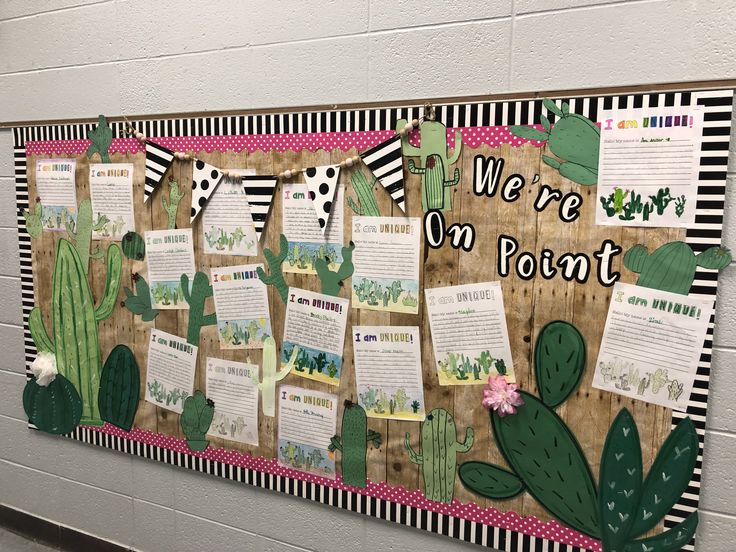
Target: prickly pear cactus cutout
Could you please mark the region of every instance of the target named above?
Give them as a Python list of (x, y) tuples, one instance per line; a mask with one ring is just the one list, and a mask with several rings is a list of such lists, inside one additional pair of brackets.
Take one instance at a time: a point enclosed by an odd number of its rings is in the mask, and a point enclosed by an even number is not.
[(91, 158), (96, 152), (100, 155), (102, 163), (110, 163), (109, 149), (112, 142), (112, 131), (104, 115), (99, 115), (98, 120), (98, 124), (95, 129), (88, 132), (88, 139), (92, 142), (86, 152), (88, 158)]
[[(407, 135), (402, 136), (402, 152), (405, 157), (421, 157), (418, 165), (411, 159), (408, 165), (410, 172), (422, 175), (422, 207), (424, 212), (432, 210), (452, 210), (452, 188), (458, 184), (460, 179), (460, 168), (455, 168), (451, 177), (450, 166), (458, 161), (462, 147), (462, 135), (460, 131), (455, 132), (455, 147), (450, 157), (447, 152), (447, 131), (445, 125), (438, 121), (425, 119), (420, 124), (419, 128), (421, 141), (419, 147), (412, 146)], [(405, 126), (407, 121), (402, 119), (397, 122), (396, 127), (397, 132)]]
[(253, 382), (259, 388), (261, 395), (261, 405), (263, 416), (275, 417), (275, 403), (276, 383), (282, 380), (290, 373), (296, 362), (299, 351), (298, 345), (294, 347), (289, 362), (279, 369), (275, 340), (270, 336), (263, 341), (263, 358), (262, 381), (259, 381), (257, 375), (253, 375)]
[(82, 415), (83, 405), (79, 394), (72, 383), (61, 374), (57, 374), (54, 379), (46, 386), (39, 385), (35, 377), (28, 381), (23, 391), (23, 406), (30, 423), (40, 430), (48, 433), (57, 435), (70, 433), (79, 425)]
[(342, 247), (342, 256), (343, 260), (340, 267), (335, 271), (330, 270), (328, 264), (328, 259), (317, 258), (314, 263), (315, 269), (321, 281), (322, 287), (321, 289), (323, 294), (334, 296), (339, 296), (340, 289), (344, 286), (342, 282), (353, 274), (354, 267), (352, 261), (352, 255), (355, 245), (351, 240), (349, 247)]
[(561, 176), (579, 184), (589, 186), (597, 183), (600, 140), (600, 130), (596, 124), (585, 117), (570, 112), (568, 103), (562, 103), (560, 108), (552, 100), (544, 98), (543, 102), (544, 106), (557, 117), (553, 127), (550, 122), (543, 114), (541, 120), (544, 131), (523, 125), (514, 125), (509, 127), (510, 132), (515, 135), (527, 139), (547, 142), (547, 147), (556, 157), (542, 156), (544, 162), (559, 172)]
[(424, 484), (425, 497), (429, 500), (440, 502), (451, 502), (454, 495), (454, 489), (457, 467), (457, 454), (466, 452), (471, 449), (474, 441), (474, 432), (472, 428), (466, 428), (465, 440), (461, 443), (457, 441), (457, 432), (454, 419), (446, 409), (434, 409), (427, 416), (421, 427), (421, 453), (415, 452), (411, 446), (409, 433), (405, 433), (405, 445), (411, 462), (421, 466)]
[(140, 375), (139, 368), (132, 351), (126, 345), (117, 345), (110, 353), (103, 367), (101, 376), (99, 398), (99, 406), (102, 419), (126, 431), (131, 430), (139, 401)]
[(650, 254), (644, 245), (635, 245), (624, 254), (624, 266), (631, 271), (640, 274), (636, 285), (686, 295), (688, 294), (693, 283), (697, 267), (716, 270), (724, 268), (730, 264), (732, 259), (731, 253), (726, 248), (714, 246), (696, 255), (687, 243), (680, 241), (664, 244)]
[(43, 230), (43, 207), (40, 199), (37, 198), (36, 202), (32, 209), (33, 210), (23, 210), (23, 216), (25, 220), (26, 229), (31, 238), (35, 239), (41, 237)]
[(542, 401), (553, 409), (563, 403), (578, 385), (585, 369), (586, 359), (586, 347), (582, 336), (575, 326), (564, 321), (555, 321), (546, 325), (540, 332), (536, 342), (534, 362), (536, 379)]
[(142, 320), (146, 322), (154, 320), (160, 311), (156, 309), (152, 308), (150, 290), (149, 286), (144, 278), (137, 273), (133, 275), (133, 280), (135, 284), (136, 291), (135, 295), (128, 286), (124, 288), (126, 299), (122, 302), (122, 306), (134, 314), (141, 316)]
[(121, 240), (121, 245), (124, 255), (131, 260), (140, 261), (144, 260), (145, 256), (145, 243), (142, 237), (137, 233), (133, 231), (130, 231), (125, 234)]
[(189, 305), (189, 317), (187, 337), (187, 342), (195, 346), (199, 346), (200, 332), (201, 328), (203, 327), (217, 324), (216, 313), (204, 315), (205, 300), (213, 295), (213, 290), (209, 282), (207, 275), (201, 272), (197, 272), (194, 277), (190, 292), (189, 277), (184, 273), (181, 277), (181, 288), (185, 299)]
[(339, 450), (342, 455), (341, 465), (343, 483), (354, 487), (363, 488), (367, 486), (367, 472), (366, 455), (370, 443), (375, 450), (381, 446), (381, 434), (367, 428), (367, 417), (365, 411), (361, 406), (350, 401), (346, 401), (342, 419), (342, 436), (334, 435), (327, 449), (332, 452)]
[(464, 487), (474, 493), (486, 498), (495, 499), (507, 499), (515, 497), (525, 490), (525, 486), (522, 480), (515, 474), (496, 465), (478, 461), (471, 461), (462, 464), (457, 472)]
[(358, 203), (357, 205), (352, 197), (348, 197), (347, 202), (354, 213), (360, 216), (380, 216), (380, 211), (378, 207), (374, 191), (374, 187), (377, 180), (374, 176), (369, 183), (362, 171), (355, 170), (351, 178), (353, 190), (355, 191)]
[(204, 393), (198, 390), (194, 394), (186, 398), (183, 404), (183, 409), (180, 419), (180, 425), (186, 437), (187, 444), (191, 450), (199, 452), (206, 450), (209, 445), (206, 435), (211, 425), (214, 414), (214, 404), (212, 400), (207, 399)]
[(168, 178), (169, 182), (169, 200), (162, 194), (161, 198), (163, 207), (167, 215), (167, 229), (171, 230), (176, 228), (176, 221), (179, 204), (184, 195), (183, 191), (180, 190), (178, 183), (171, 174)]
[(279, 252), (276, 256), (269, 248), (264, 248), (264, 253), (271, 275), (267, 275), (261, 266), (257, 268), (257, 272), (260, 279), (267, 285), (273, 285), (277, 290), (284, 304), (287, 303), (289, 287), (284, 278), (282, 270), (282, 264), (287, 257), (289, 248), (287, 238), (281, 233), (279, 243)]

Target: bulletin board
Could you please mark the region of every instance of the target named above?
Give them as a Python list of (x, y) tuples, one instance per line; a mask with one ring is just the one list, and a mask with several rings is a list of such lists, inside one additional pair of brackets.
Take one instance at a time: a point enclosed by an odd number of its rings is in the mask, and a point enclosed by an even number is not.
[[(422, 200), (426, 159), (407, 149), (402, 158), (406, 215), (358, 156), (394, 137), (407, 121), (417, 120), (419, 135), (430, 108), (417, 104), (324, 110), (126, 120), (110, 117), (109, 162), (133, 164), (133, 199), (136, 233), (167, 228), (168, 214), (161, 200), (169, 197), (168, 176), (178, 183), (183, 207), (174, 213), (176, 229), (191, 228), (196, 268), (209, 276), (212, 267), (261, 262), (273, 274), (263, 249), (279, 252), (284, 184), (303, 181), (300, 174), (287, 180), (284, 170), (353, 162), (341, 168), (338, 183), (344, 187), (343, 245), (349, 244), (355, 230), (353, 205), (367, 206), (355, 187), (354, 172), (361, 172), (371, 184), (375, 206), (382, 216), (420, 218), (421, 226), (418, 314), (349, 308), (339, 387), (334, 387), (290, 373), (277, 384), (337, 394), (337, 436), (341, 436), (345, 401), (357, 402), (352, 331), (353, 326), (417, 326), (421, 337), (421, 372), (426, 413), (448, 413), (452, 439), (440, 456), (444, 470), (458, 470), (449, 499), (430, 500), (421, 459), (432, 455), (430, 423), (368, 417), (367, 428), (382, 438), (366, 447), (366, 487), (347, 486), (341, 477), (344, 452), (335, 451), (336, 478), (323, 477), (278, 463), (277, 418), (258, 414), (258, 447), (210, 436), (205, 451), (191, 450), (177, 413), (145, 400), (148, 345), (152, 329), (186, 337), (190, 322), (187, 310), (162, 310), (151, 322), (123, 307), (126, 287), (135, 292), (137, 278), (146, 274), (146, 261), (123, 256), (119, 291), (109, 317), (96, 321), (102, 362), (120, 343), (131, 349), (140, 370), (140, 398), (130, 432), (111, 424), (77, 427), (68, 438), (348, 510), (495, 549), (513, 551), (642, 550), (600, 544), (606, 513), (599, 510), (601, 460), (611, 425), (638, 429), (642, 458), (639, 479), (646, 476), (672, 430), (689, 417), (698, 437), (693, 471), (668, 511), (645, 531), (651, 537), (674, 527), (686, 534), (688, 517), (698, 506), (714, 320), (710, 317), (691, 392), (679, 411), (592, 386), (615, 281), (632, 284), (644, 276), (624, 266), (624, 253), (641, 244), (651, 254), (667, 243), (684, 242), (693, 256), (720, 246), (733, 96), (733, 90), (683, 90), (642, 92), (434, 104), (434, 120), (446, 127), (447, 147), (437, 158), (449, 163), (444, 188), (453, 205), (427, 223)], [(627, 108), (703, 108), (702, 141), (698, 153), (697, 198), (686, 206), (696, 212), (689, 228), (596, 225), (596, 211), (605, 201), (594, 184), (580, 183), (596, 164), (585, 159), (585, 143), (560, 146), (553, 135), (572, 114), (601, 128), (603, 111)], [(538, 403), (555, 430), (573, 436), (568, 467), (582, 457), (591, 479), (590, 497), (549, 499), (525, 464), (550, 462), (560, 479), (574, 473), (554, 459), (505, 450), (525, 445), (517, 427), (502, 445), (492, 429), (493, 412), (482, 405), (485, 374), (479, 385), (439, 385), (424, 289), (500, 281), (516, 386), (525, 392), (525, 404), (496, 423), (516, 423)], [(27, 322), (32, 309), (39, 306), (50, 335), (55, 263), (63, 232), (42, 232), (32, 239), (26, 224), (37, 198), (36, 165), (39, 160), (75, 159), (77, 202), (89, 198), (89, 163), (100, 163), (99, 152), (87, 152), (99, 121), (15, 127), (14, 148), (27, 376), (39, 352)], [(205, 254), (201, 217), (190, 224), (193, 164), (200, 160), (220, 169), (253, 169), (257, 175), (280, 175), (255, 257)], [(549, 324), (557, 320), (572, 324), (584, 341), (581, 372), (558, 405), (543, 396), (537, 366)], [(229, 350), (220, 348), (217, 325), (201, 328), (194, 389), (205, 390), (206, 357), (264, 363), (261, 349)], [(131, 127), (159, 146), (190, 154), (191, 159), (174, 159), (159, 186), (145, 202), (146, 147), (127, 131)], [(473, 479), (473, 462), (491, 464), (512, 473), (506, 498), (490, 498), (464, 484)], [(719, 270), (696, 266), (688, 297), (715, 301)], [(559, 198), (540, 208), (534, 206), (544, 185), (564, 196), (578, 194), (575, 220), (564, 222)], [(275, 286), (267, 286), (272, 330), (278, 348), (282, 342), (286, 307)], [(585, 254), (590, 264), (587, 276), (564, 278), (557, 260), (566, 253)], [(90, 260), (89, 283), (94, 299), (103, 297), (108, 278), (105, 258)], [(426, 225), (472, 225), (475, 239), (452, 242), (452, 232), (427, 237)], [(321, 281), (316, 275), (289, 273), (284, 276), (289, 287), (319, 292)], [(496, 192), (481, 187), (483, 172), (503, 158)], [(502, 197), (502, 184), (514, 175), (525, 182), (514, 199)], [(527, 125), (549, 136), (549, 141), (530, 138), (514, 128)], [(518, 247), (504, 268), (499, 251), (512, 246), (511, 237)], [(656, 538), (647, 550), (680, 550)], [(351, 279), (342, 283), (338, 296), (351, 299)], [(545, 258), (559, 269), (552, 275), (541, 274)], [(104, 248), (122, 238), (106, 238), (90, 244)], [(600, 262), (607, 241), (616, 252)], [(584, 141), (587, 131), (573, 128), (570, 135)], [(207, 298), (203, 312), (214, 313), (213, 299)], [(681, 549), (696, 549), (689, 533)], [(634, 382), (649, 387), (653, 373)], [(631, 419), (616, 417), (626, 407)], [(523, 265), (515, 264), (522, 253), (528, 253)], [(475, 435), (468, 449), (468, 429)], [(524, 489), (512, 489), (521, 478)]]

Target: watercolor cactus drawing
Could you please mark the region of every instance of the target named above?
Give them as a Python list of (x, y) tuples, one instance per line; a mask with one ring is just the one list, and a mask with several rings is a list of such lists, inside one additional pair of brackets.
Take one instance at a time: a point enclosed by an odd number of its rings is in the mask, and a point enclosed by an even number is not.
[(675, 197), (671, 196), (669, 186), (658, 190), (657, 194), (649, 196), (650, 201), (642, 202), (642, 196), (634, 190), (624, 190), (616, 187), (610, 195), (598, 198), (607, 217), (612, 218), (617, 216), (620, 220), (631, 221), (639, 218), (643, 221), (649, 221), (652, 215), (663, 216), (669, 204), (675, 202), (674, 212), (679, 219), (685, 212), (686, 199), (684, 195)]
[(417, 397), (411, 390), (407, 391), (404, 387), (392, 388), (379, 388), (367, 386), (364, 393), (359, 393), (359, 402), (370, 417), (379, 418), (389, 418), (421, 421), (425, 419), (423, 400), (421, 395)]
[(275, 417), (275, 405), (276, 383), (284, 379), (291, 371), (295, 365), (299, 351), (299, 347), (294, 347), (287, 362), (279, 367), (274, 338), (269, 336), (264, 340), (263, 351), (262, 381), (258, 381), (258, 374), (253, 374), (253, 383), (259, 388), (261, 396), (261, 405), (263, 416)]
[(291, 468), (312, 473), (323, 476), (331, 477), (334, 473), (334, 454), (328, 450), (314, 447), (304, 444), (279, 440), (279, 452), (278, 457), (280, 462), (284, 465)]
[(443, 359), (437, 362), (438, 376), (440, 385), (484, 384), (489, 376), (495, 374), (508, 375), (504, 359), (494, 359), (489, 350), (484, 350), (476, 357), (472, 358), (462, 353), (449, 351)]
[(367, 470), (366, 457), (369, 443), (376, 449), (381, 447), (381, 434), (368, 429), (366, 412), (361, 406), (347, 400), (343, 411), (341, 436), (336, 435), (332, 437), (328, 450), (332, 452), (338, 450), (342, 453), (341, 466), (341, 472), (343, 483), (354, 487), (365, 488), (367, 484)]
[(698, 254), (694, 253), (690, 245), (681, 241), (676, 241), (664, 244), (650, 254), (644, 245), (635, 245), (627, 251), (624, 257), (624, 266), (631, 271), (640, 274), (636, 284), (640, 286), (686, 295), (688, 294), (693, 283), (697, 267), (714, 270), (719, 270), (728, 266), (732, 260), (731, 254), (726, 248), (714, 246)]
[(266, 338), (270, 336), (271, 332), (270, 320), (264, 318), (247, 320), (236, 320), (218, 321), (218, 327), (220, 343), (221, 348), (228, 349), (248, 349), (261, 348)]
[(147, 383), (148, 397), (159, 404), (167, 406), (176, 406), (179, 400), (184, 400), (189, 396), (189, 392), (179, 388), (167, 389), (166, 385), (155, 379), (152, 381)]
[(179, 184), (171, 174), (168, 178), (169, 192), (169, 196), (168, 200), (162, 193), (161, 199), (163, 208), (167, 215), (167, 229), (171, 230), (176, 228), (176, 219), (179, 205), (184, 196), (184, 192), (180, 190)]
[(99, 154), (102, 163), (110, 163), (109, 149), (112, 142), (112, 131), (104, 115), (98, 115), (98, 124), (96, 128), (89, 131), (87, 136), (91, 143), (86, 152), (87, 157), (91, 159), (95, 153)]
[[(410, 173), (422, 175), (422, 207), (424, 212), (432, 210), (452, 210), (452, 189), (460, 182), (460, 169), (456, 167), (451, 175), (449, 167), (458, 161), (462, 150), (462, 135), (459, 130), (455, 132), (454, 150), (448, 156), (447, 145), (447, 130), (444, 124), (438, 121), (426, 118), (419, 124), (420, 143), (418, 147), (410, 145), (408, 135), (402, 136), (402, 154), (407, 157), (419, 157), (420, 161), (418, 165), (413, 160), (409, 160), (408, 166)], [(396, 127), (397, 132), (405, 127), (407, 121), (402, 119), (397, 122)]]
[(545, 116), (541, 115), (541, 121), (544, 131), (526, 125), (515, 125), (508, 127), (511, 133), (522, 138), (547, 142), (547, 147), (555, 157), (543, 155), (542, 160), (548, 165), (558, 171), (560, 175), (576, 183), (587, 186), (596, 184), (598, 177), (598, 165), (600, 141), (600, 129), (595, 123), (581, 115), (570, 113), (569, 104), (564, 102), (558, 107), (554, 101), (544, 98), (543, 103), (547, 110), (555, 115), (557, 119), (553, 127)]
[(268, 248), (264, 248), (264, 254), (271, 274), (266, 274), (262, 267), (257, 267), (257, 272), (260, 279), (267, 285), (273, 285), (276, 289), (281, 299), (286, 304), (288, 297), (288, 293), (289, 287), (284, 278), (282, 270), (282, 265), (288, 254), (289, 250), (289, 243), (285, 236), (281, 234), (279, 240), (279, 253), (275, 254)]
[(340, 355), (292, 343), (288, 341), (284, 341), (282, 347), (282, 364), (289, 362), (294, 354), (294, 350), (298, 350), (294, 365), (294, 369), (296, 374), (306, 378), (311, 379), (332, 385), (339, 385), (339, 381), (342, 364), (342, 358)]
[(352, 281), (352, 302), (358, 308), (365, 308), (377, 310), (389, 310), (395, 312), (415, 313), (418, 303), (418, 282), (410, 280), (373, 279), (362, 277)]
[(343, 281), (353, 275), (354, 267), (352, 261), (352, 255), (356, 245), (351, 241), (348, 247), (342, 247), (342, 262), (337, 270), (330, 270), (329, 265), (329, 259), (321, 259), (319, 258), (314, 261), (314, 267), (318, 275), (321, 282), (321, 292), (326, 295), (339, 296), (339, 293), (343, 286)]
[(411, 438), (409, 433), (405, 433), (405, 445), (411, 462), (421, 466), (424, 485), (424, 492), (427, 499), (439, 502), (451, 502), (454, 495), (454, 487), (457, 469), (457, 454), (466, 452), (470, 450), (474, 441), (474, 432), (472, 428), (467, 427), (463, 442), (457, 441), (457, 431), (453, 417), (447, 410), (439, 408), (431, 411), (427, 416), (421, 427), (421, 453), (415, 452), (411, 445)]
[(214, 402), (206, 398), (205, 394), (197, 389), (193, 395), (188, 397), (184, 400), (182, 413), (180, 417), (180, 425), (186, 437), (187, 445), (191, 450), (200, 452), (206, 450), (209, 445), (206, 435), (212, 423), (214, 412)]
[(377, 179), (374, 176), (369, 183), (362, 171), (354, 169), (351, 179), (353, 190), (355, 191), (358, 203), (356, 204), (352, 197), (348, 197), (347, 202), (349, 206), (357, 216), (381, 216), (377, 203), (374, 191)]
[(98, 400), (102, 419), (126, 431), (131, 430), (139, 401), (140, 371), (133, 352), (126, 345), (117, 345), (110, 353), (103, 366), (100, 383), (100, 390)]
[(334, 271), (338, 269), (342, 261), (342, 258), (336, 244), (324, 243), (298, 242), (290, 242), (288, 246), (288, 251), (286, 259), (287, 263), (286, 267), (288, 272), (307, 274), (315, 274), (317, 261), (326, 263), (328, 269)]

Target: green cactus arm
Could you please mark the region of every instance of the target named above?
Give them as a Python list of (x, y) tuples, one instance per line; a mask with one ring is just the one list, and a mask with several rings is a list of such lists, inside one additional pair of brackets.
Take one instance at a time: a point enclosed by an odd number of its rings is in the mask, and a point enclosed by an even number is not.
[(187, 274), (182, 274), (180, 281), (182, 291), (184, 298), (188, 304), (191, 304), (191, 296), (189, 282), (189, 278)]
[(466, 428), (465, 438), (462, 443), (458, 442), (456, 443), (455, 448), (456, 452), (463, 453), (468, 452), (472, 448), (474, 441), (474, 431), (472, 427)]
[(104, 256), (103, 252), (99, 246), (96, 246), (94, 250), (91, 251), (89, 255), (90, 259), (97, 260), (101, 260)]
[(121, 282), (122, 262), (122, 249), (116, 244), (112, 244), (108, 247), (107, 254), (107, 271), (104, 292), (101, 300), (99, 304), (95, 309), (95, 319), (98, 321), (107, 319), (111, 314), (116, 304)]
[(282, 270), (282, 264), (289, 252), (288, 241), (282, 233), (279, 240), (279, 252), (277, 256), (269, 248), (264, 248), (264, 255), (271, 272), (270, 276), (266, 274), (262, 267), (257, 267), (257, 273), (260, 279), (267, 285), (273, 285), (277, 290), (282, 301), (286, 303), (288, 299), (288, 295), (289, 287), (286, 283)]
[(731, 253), (725, 248), (714, 246), (702, 252), (696, 256), (696, 264), (702, 268), (718, 270), (725, 268), (731, 263), (732, 259)]
[(544, 163), (553, 168), (559, 170), (561, 166), (561, 162), (558, 160), (549, 156), (542, 155), (542, 159)]
[(410, 461), (415, 464), (421, 465), (423, 462), (423, 455), (416, 453), (413, 449), (410, 443), (410, 433), (406, 431), (404, 444), (409, 456)]
[[(72, 219), (68, 217), (64, 219), (64, 224), (66, 233), (68, 234), (72, 241), (78, 239), (78, 231), (75, 231), (75, 226), (72, 226)], [(77, 225), (76, 228), (80, 228)]]
[(274, 380), (276, 382), (283, 380), (292, 370), (295, 366), (299, 351), (299, 347), (294, 345), (289, 362), (276, 372)]
[(162, 200), (162, 204), (165, 211), (165, 212), (169, 213), (169, 204), (165, 196), (162, 195), (161, 200)]
[(462, 485), (471, 492), (483, 497), (493, 499), (509, 499), (519, 495), (526, 489), (522, 480), (514, 473), (493, 464), (477, 461), (468, 461), (459, 466), (458, 474)]
[(30, 331), (35, 345), (39, 352), (55, 353), (55, 346), (45, 327), (42, 316), (42, 313), (39, 307), (34, 307), (30, 313), (28, 321)]
[(414, 160), (409, 160), (408, 164), (408, 168), (411, 173), (416, 174), (425, 174), (426, 170), (427, 169), (421, 168), (416, 166)]
[(629, 270), (635, 273), (641, 273), (649, 256), (648, 250), (644, 245), (638, 244), (630, 248), (624, 255), (624, 266)]
[(549, 120), (544, 114), (540, 115), (540, 121), (543, 127), (546, 131), (548, 133), (549, 133), (551, 129), (551, 125)]
[(510, 133), (516, 136), (530, 140), (543, 141), (547, 141), (549, 138), (549, 133), (541, 131), (533, 127), (525, 125), (513, 125), (509, 127)]
[[(402, 154), (405, 156), (420, 156), (421, 152), (419, 148), (411, 145), (408, 140), (408, 134), (401, 137), (402, 147)], [(396, 124), (396, 131), (397, 133), (405, 127), (407, 120), (405, 119), (399, 119)]]
[(558, 168), (560, 175), (572, 181), (585, 186), (593, 185), (597, 183), (597, 169), (595, 169), (570, 162), (563, 162)]
[(353, 211), (357, 215), (361, 216), (364, 214), (362, 208), (357, 206), (358, 205), (354, 202), (352, 197), (348, 197), (347, 202), (349, 206)]
[(369, 430), (367, 434), (366, 443), (371, 443), (374, 449), (379, 449), (382, 443), (382, 439), (381, 434), (373, 430)]
[(543, 104), (547, 110), (555, 114), (556, 116), (561, 117), (563, 116), (563, 111), (556, 105), (554, 101), (548, 98), (543, 98)]
[(655, 536), (627, 543), (623, 548), (623, 552), (678, 552), (694, 537), (698, 523), (698, 512), (694, 511), (682, 522), (668, 530), (661, 533)]
[(537, 337), (534, 352), (534, 365), (535, 377), (539, 390), (539, 394), (543, 402), (553, 409), (563, 403), (578, 386), (585, 370), (586, 360), (586, 346), (583, 337), (574, 325), (564, 321), (553, 321), (544, 326)]
[(448, 166), (456, 162), (459, 158), (461, 153), (462, 147), (462, 134), (458, 129), (455, 133), (455, 143), (453, 153), (451, 157), (447, 161)]
[(458, 184), (458, 183), (460, 179), (460, 172), (459, 168), (455, 168), (454, 173), (454, 177), (452, 180), (444, 181), (443, 183), (444, 187), (452, 187)]
[(342, 441), (339, 436), (336, 435), (331, 438), (330, 445), (328, 445), (328, 450), (332, 452), (336, 450), (343, 451), (342, 442)]

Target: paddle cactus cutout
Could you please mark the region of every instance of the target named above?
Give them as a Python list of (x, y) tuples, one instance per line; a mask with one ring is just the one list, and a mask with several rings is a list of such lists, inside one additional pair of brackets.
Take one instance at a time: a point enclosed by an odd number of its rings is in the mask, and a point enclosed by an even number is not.
[(103, 219), (95, 223), (93, 221), (93, 211), (90, 199), (83, 199), (78, 206), (77, 218), (76, 223), (68, 218), (64, 221), (69, 241), (73, 244), (76, 249), (84, 269), (86, 275), (88, 272), (90, 259), (100, 260), (104, 257), (98, 245), (91, 251), (92, 235), (93, 231), (100, 231), (107, 220)]
[(51, 382), (44, 386), (38, 384), (35, 377), (27, 381), (23, 394), (23, 406), (30, 423), (40, 430), (55, 435), (70, 433), (77, 427), (80, 422), (82, 414), (82, 401), (77, 391), (70, 381), (58, 373)]
[(293, 348), (289, 362), (278, 370), (278, 361), (275, 341), (273, 337), (269, 336), (263, 341), (263, 358), (262, 381), (259, 382), (257, 373), (253, 375), (253, 382), (259, 389), (261, 393), (261, 405), (263, 416), (275, 417), (275, 405), (276, 383), (282, 380), (290, 373), (296, 362), (299, 351), (298, 345)]
[(336, 435), (332, 437), (328, 450), (332, 451), (339, 450), (342, 454), (341, 466), (343, 483), (354, 487), (365, 488), (367, 484), (367, 473), (366, 456), (369, 442), (377, 450), (381, 445), (381, 434), (367, 428), (367, 417), (364, 409), (359, 405), (350, 401), (346, 401), (342, 419), (342, 437)]
[(139, 234), (133, 231), (130, 231), (125, 234), (121, 240), (122, 251), (127, 258), (137, 261), (142, 261), (145, 257), (145, 241)]
[[(455, 132), (455, 145), (452, 155), (448, 157), (447, 148), (447, 131), (445, 125), (435, 120), (424, 119), (419, 126), (421, 143), (419, 147), (412, 146), (409, 142), (408, 135), (402, 136), (402, 152), (405, 157), (421, 157), (418, 166), (413, 160), (409, 161), (408, 167), (411, 173), (422, 175), (422, 207), (424, 212), (432, 210), (452, 210), (452, 187), (458, 184), (460, 179), (460, 168), (455, 168), (451, 178), (450, 173), (450, 166), (458, 161), (462, 148), (462, 136), (460, 131)], [(407, 121), (402, 119), (397, 122), (396, 127), (397, 132), (406, 126)]]
[(454, 489), (458, 453), (464, 453), (471, 449), (474, 441), (474, 432), (472, 428), (466, 428), (465, 440), (461, 443), (457, 441), (457, 432), (454, 419), (447, 410), (439, 408), (431, 411), (427, 416), (421, 427), (421, 453), (415, 452), (411, 446), (409, 433), (405, 433), (405, 445), (411, 462), (422, 466), (425, 498), (439, 502), (451, 502), (454, 495)]
[(352, 175), (352, 186), (357, 196), (358, 204), (355, 203), (352, 197), (348, 197), (347, 202), (354, 213), (360, 216), (380, 216), (380, 211), (378, 207), (374, 191), (374, 186), (377, 179), (373, 177), (370, 184), (361, 170), (355, 170)]
[(102, 368), (99, 397), (99, 406), (102, 419), (126, 431), (130, 431), (134, 420), (139, 400), (140, 376), (139, 368), (132, 351), (126, 345), (117, 345), (110, 353)]
[(213, 289), (206, 274), (202, 272), (197, 272), (194, 277), (191, 289), (189, 283), (189, 278), (185, 273), (181, 277), (181, 288), (185, 299), (189, 305), (189, 315), (187, 337), (187, 342), (192, 345), (199, 346), (200, 332), (201, 328), (203, 327), (217, 324), (216, 313), (204, 314), (205, 304), (206, 299), (213, 296)]
[(161, 197), (163, 207), (167, 215), (167, 229), (171, 230), (176, 228), (176, 221), (179, 204), (184, 195), (184, 194), (179, 188), (178, 182), (170, 174), (168, 178), (169, 182), (169, 197), (168, 202), (163, 193)]
[(143, 321), (147, 322), (154, 320), (160, 311), (152, 307), (150, 289), (145, 279), (137, 273), (133, 275), (133, 280), (135, 284), (136, 293), (135, 294), (127, 287), (123, 288), (126, 298), (120, 305), (136, 315), (140, 315)]
[(529, 126), (521, 125), (514, 125), (509, 127), (510, 132), (517, 136), (531, 140), (546, 141), (548, 149), (557, 157), (542, 156), (542, 160), (548, 165), (557, 170), (561, 176), (582, 185), (593, 185), (597, 183), (600, 139), (600, 130), (596, 124), (585, 117), (581, 115), (570, 113), (569, 104), (563, 102), (560, 109), (552, 100), (545, 98), (543, 103), (547, 110), (555, 114), (557, 119), (553, 127), (545, 116), (541, 115), (541, 123), (545, 130), (541, 131)]
[(107, 250), (107, 270), (104, 292), (99, 304), (95, 305), (83, 262), (76, 248), (67, 239), (59, 239), (53, 276), (52, 309), (51, 317), (53, 330), (53, 338), (47, 333), (40, 308), (35, 306), (29, 316), (29, 326), (33, 340), (39, 352), (49, 352), (55, 354), (58, 372), (72, 383), (81, 397), (83, 407), (81, 423), (87, 425), (102, 425), (98, 404), (98, 396), (102, 364), (97, 323), (111, 315), (117, 300), (120, 285), (122, 265), (122, 253), (118, 244), (110, 244)]
[(535, 375), (540, 395), (544, 403), (553, 408), (562, 404), (577, 386), (585, 369), (586, 355), (586, 346), (582, 336), (575, 326), (563, 321), (555, 321), (548, 324), (541, 330), (536, 342), (534, 358)]
[(32, 210), (24, 210), (23, 215), (26, 225), (26, 229), (31, 238), (35, 239), (41, 237), (43, 230), (43, 207), (40, 199), (38, 197)]
[(322, 286), (321, 290), (323, 294), (334, 296), (339, 296), (340, 289), (344, 286), (342, 282), (353, 274), (354, 268), (352, 261), (352, 254), (356, 244), (351, 241), (348, 247), (342, 247), (342, 256), (343, 260), (339, 268), (335, 271), (330, 270), (328, 264), (328, 259), (317, 258), (314, 263), (315, 269), (320, 279)]
[(285, 305), (287, 303), (289, 287), (284, 278), (282, 270), (282, 264), (287, 257), (289, 248), (287, 238), (281, 233), (279, 243), (279, 252), (276, 256), (269, 248), (264, 248), (264, 255), (270, 270), (270, 275), (266, 274), (262, 267), (257, 267), (257, 272), (260, 279), (267, 285), (274, 285)]
[(686, 295), (688, 294), (693, 283), (697, 267), (719, 270), (729, 265), (732, 259), (730, 252), (722, 247), (714, 246), (696, 255), (687, 243), (680, 241), (664, 244), (650, 254), (645, 246), (639, 244), (634, 246), (625, 253), (624, 260), (624, 266), (631, 271), (640, 274), (636, 285)]
[(214, 414), (214, 402), (206, 398), (205, 394), (197, 389), (194, 394), (186, 398), (183, 404), (183, 409), (180, 419), (180, 425), (186, 437), (187, 444), (192, 451), (202, 452), (209, 446), (209, 442), (206, 438), (206, 435), (209, 430)]
[(112, 142), (112, 131), (104, 115), (99, 115), (98, 120), (98, 124), (95, 129), (88, 132), (88, 139), (92, 142), (86, 151), (87, 157), (91, 159), (94, 153), (99, 153), (102, 163), (110, 163), (109, 149)]

